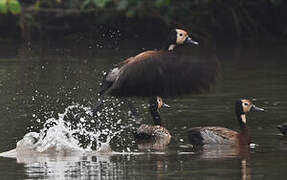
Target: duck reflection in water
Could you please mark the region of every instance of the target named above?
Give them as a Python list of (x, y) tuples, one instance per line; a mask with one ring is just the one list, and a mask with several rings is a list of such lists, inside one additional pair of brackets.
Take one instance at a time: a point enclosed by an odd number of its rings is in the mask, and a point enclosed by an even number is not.
[[(210, 167), (210, 164), (215, 164), (219, 162), (222, 163), (219, 167), (215, 166), (216, 172), (221, 175), (226, 172), (226, 162), (234, 162), (235, 160), (235, 167), (230, 167), (231, 169), (235, 169), (241, 173), (240, 178), (236, 177), (236, 179), (249, 180), (251, 179), (250, 154), (252, 152), (252, 148), (248, 146), (234, 146), (218, 144), (207, 144), (203, 146), (197, 146), (196, 148), (192, 148), (192, 152), (190, 152), (190, 157), (189, 155), (190, 161), (200, 162), (209, 161), (208, 166), (207, 168), (206, 166), (206, 172), (210, 172), (212, 167)], [(183, 146), (181, 147), (186, 148), (190, 149), (190, 146)], [(187, 154), (186, 152), (182, 154)]]
[(277, 134), (280, 136), (279, 141), (279, 146), (280, 150), (286, 151), (287, 149), (287, 122), (285, 122), (281, 124), (276, 126), (279, 129), (280, 133), (281, 134)]

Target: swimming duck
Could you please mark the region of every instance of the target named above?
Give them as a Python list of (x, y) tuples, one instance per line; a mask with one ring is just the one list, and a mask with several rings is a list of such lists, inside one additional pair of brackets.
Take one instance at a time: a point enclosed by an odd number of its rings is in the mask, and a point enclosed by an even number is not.
[(150, 101), (149, 106), (149, 110), (153, 118), (154, 125), (151, 125), (143, 124), (138, 128), (136, 132), (134, 132), (134, 136), (137, 142), (141, 144), (145, 143), (149, 143), (149, 145), (156, 146), (165, 146), (169, 144), (170, 142), (171, 136), (169, 132), (166, 128), (162, 126), (161, 119), (159, 113), (159, 109), (162, 107), (170, 107), (164, 103), (163, 104), (162, 98), (158, 97), (157, 97), (156, 101)]
[[(189, 44), (198, 45), (199, 43), (195, 41), (189, 36), (187, 32), (181, 29), (174, 29), (169, 34), (166, 42), (162, 49), (156, 50), (145, 51), (133, 57), (131, 57), (120, 63), (104, 75), (103, 81), (101, 84), (101, 89), (99, 93), (100, 97), (107, 94), (118, 97), (152, 97), (155, 101), (157, 96), (164, 97), (172, 97), (201, 92), (209, 89), (211, 85), (216, 79), (218, 71), (218, 65), (217, 60), (205, 58), (201, 59), (190, 56), (190, 51), (183, 50), (183, 45)], [(97, 107), (101, 105), (101, 100), (100, 100), (94, 111), (96, 111)]]
[(286, 122), (282, 124), (277, 126), (277, 127), (283, 135), (287, 135), (287, 122)]
[(222, 127), (198, 127), (190, 128), (187, 133), (188, 133), (188, 138), (191, 144), (195, 145), (214, 144), (218, 144), (237, 145), (241, 146), (242, 145), (249, 145), (250, 143), (250, 139), (247, 126), (246, 125), (246, 113), (249, 112), (259, 111), (263, 112), (265, 110), (262, 108), (256, 107), (251, 101), (251, 100), (246, 99), (242, 99), (235, 102), (235, 111), (237, 119), (239, 122), (240, 128), (240, 132), (238, 132)]

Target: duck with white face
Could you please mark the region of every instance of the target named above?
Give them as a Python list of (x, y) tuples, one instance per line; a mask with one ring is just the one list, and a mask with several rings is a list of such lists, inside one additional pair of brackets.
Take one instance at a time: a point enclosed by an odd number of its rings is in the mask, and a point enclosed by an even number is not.
[(170, 142), (171, 136), (169, 132), (166, 128), (162, 126), (161, 119), (159, 113), (159, 109), (163, 107), (165, 107), (169, 108), (170, 106), (164, 103), (162, 99), (163, 98), (157, 97), (157, 99), (153, 101), (150, 101), (149, 108), (149, 110), (152, 116), (154, 125), (142, 124), (133, 134), (137, 142), (137, 143), (141, 145), (138, 147), (143, 147), (153, 149), (162, 149), (166, 147)]
[[(167, 97), (173, 98), (208, 91), (217, 79), (219, 65), (216, 58), (207, 60), (207, 58), (199, 59), (193, 57), (191, 51), (179, 52), (181, 45), (198, 45), (199, 43), (195, 41), (189, 36), (187, 32), (181, 29), (174, 29), (169, 34), (164, 46), (159, 50), (153, 50), (145, 51), (135, 56), (128, 58), (106, 73), (103, 80), (99, 94), (100, 98), (105, 95), (111, 95), (119, 98), (132, 97), (148, 97), (154, 99), (158, 96), (166, 98)], [(102, 103), (100, 99), (94, 110), (95, 113)]]
[(180, 29), (176, 29), (172, 31), (171, 31), (169, 36), (168, 37), (168, 41), (167, 39), (166, 45), (164, 49), (167, 49), (168, 51), (172, 51), (177, 45), (190, 44), (198, 45), (199, 43), (191, 39), (186, 31)]
[(263, 108), (256, 107), (251, 101), (251, 100), (246, 99), (242, 99), (235, 102), (235, 110), (236, 116), (240, 126), (240, 132), (238, 132), (222, 127), (211, 126), (205, 127), (194, 127), (189, 129), (187, 133), (188, 133), (188, 137), (191, 144), (198, 146), (201, 146), (207, 144), (222, 144), (229, 145), (242, 146), (249, 145), (250, 143), (250, 138), (246, 124), (247, 123), (246, 118), (246, 114), (249, 112), (264, 112)]
[[(174, 72), (184, 70), (188, 71), (190, 69), (181, 68), (181, 63), (185, 63), (191, 59), (185, 59), (183, 62), (179, 61), (180, 55), (175, 53), (175, 47), (180, 46), (186, 44), (191, 44), (198, 45), (199, 43), (191, 39), (186, 31), (179, 29), (175, 29), (170, 32), (164, 46), (161, 50), (155, 50), (147, 51), (143, 52), (120, 63), (117, 67), (113, 68), (110, 72), (106, 74), (102, 88), (99, 94), (105, 94), (107, 93), (118, 97), (133, 96), (147, 97), (154, 96), (161, 96), (165, 95), (164, 90), (152, 88), (157, 87), (156, 80), (161, 75), (163, 80), (169, 78), (168, 72), (163, 71), (165, 68), (174, 69)], [(163, 89), (171, 89), (165, 85), (167, 84), (161, 84)], [(146, 91), (147, 87), (147, 82), (151, 87)], [(178, 92), (173, 92), (172, 90), (171, 94), (177, 95)], [(184, 64), (187, 65), (193, 65), (191, 64)]]

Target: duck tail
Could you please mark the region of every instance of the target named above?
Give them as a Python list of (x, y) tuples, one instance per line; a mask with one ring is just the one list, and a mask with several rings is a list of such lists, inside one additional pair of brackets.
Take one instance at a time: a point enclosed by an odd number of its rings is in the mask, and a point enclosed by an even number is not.
[(106, 76), (107, 76), (106, 74), (103, 78), (102, 82), (100, 84), (100, 89), (97, 95), (98, 95), (98, 101), (96, 105), (95, 106), (92, 111), (93, 113), (94, 116), (100, 109), (100, 108), (103, 104), (103, 98), (105, 94), (107, 94), (110, 88), (113, 84), (113, 82), (106, 80)]
[(192, 129), (191, 128), (188, 132), (188, 138), (190, 142), (192, 145), (196, 145), (200, 146), (204, 145), (203, 139), (204, 140), (202, 136), (201, 135), (200, 131)]
[(102, 82), (100, 84), (100, 90), (98, 94), (100, 97), (106, 93), (110, 88), (113, 84), (113, 81), (109, 81), (107, 80), (107, 76), (106, 74), (103, 78)]

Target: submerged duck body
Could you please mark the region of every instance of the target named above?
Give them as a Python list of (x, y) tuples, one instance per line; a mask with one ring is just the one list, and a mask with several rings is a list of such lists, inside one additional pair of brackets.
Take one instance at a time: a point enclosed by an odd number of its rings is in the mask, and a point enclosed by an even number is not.
[(241, 142), (241, 144), (248, 144), (250, 143), (250, 139), (248, 131), (237, 132), (223, 127), (194, 127), (196, 128), (191, 128), (188, 133), (188, 137), (189, 139), (192, 144), (197, 145), (212, 144), (233, 145), (239, 144), (240, 139), (245, 142)]
[(138, 143), (141, 142), (139, 143), (151, 142), (165, 146), (169, 144), (171, 139), (171, 136), (169, 132), (165, 127), (158, 125), (154, 125), (142, 124), (137, 130), (135, 134), (134, 132), (134, 136)]
[(153, 119), (154, 125), (143, 124), (133, 133), (134, 137), (139, 144), (148, 144), (149, 147), (162, 147), (166, 146), (170, 143), (171, 137), (170, 133), (169, 132), (166, 128), (162, 126), (161, 121), (158, 110), (159, 109), (164, 106), (170, 107), (169, 106), (163, 103), (162, 98), (158, 97), (157, 97), (156, 101), (150, 101), (149, 108), (150, 111)]
[(264, 111), (264, 109), (256, 107), (250, 100), (246, 99), (241, 99), (241, 100), (235, 102), (235, 110), (237, 118), (239, 122), (240, 128), (240, 132), (238, 132), (222, 127), (198, 127), (190, 128), (188, 131), (188, 138), (191, 144), (201, 146), (205, 144), (215, 144), (236, 145), (240, 146), (245, 145), (249, 145), (251, 141), (250, 138), (248, 129), (246, 125), (246, 113), (250, 111)]

